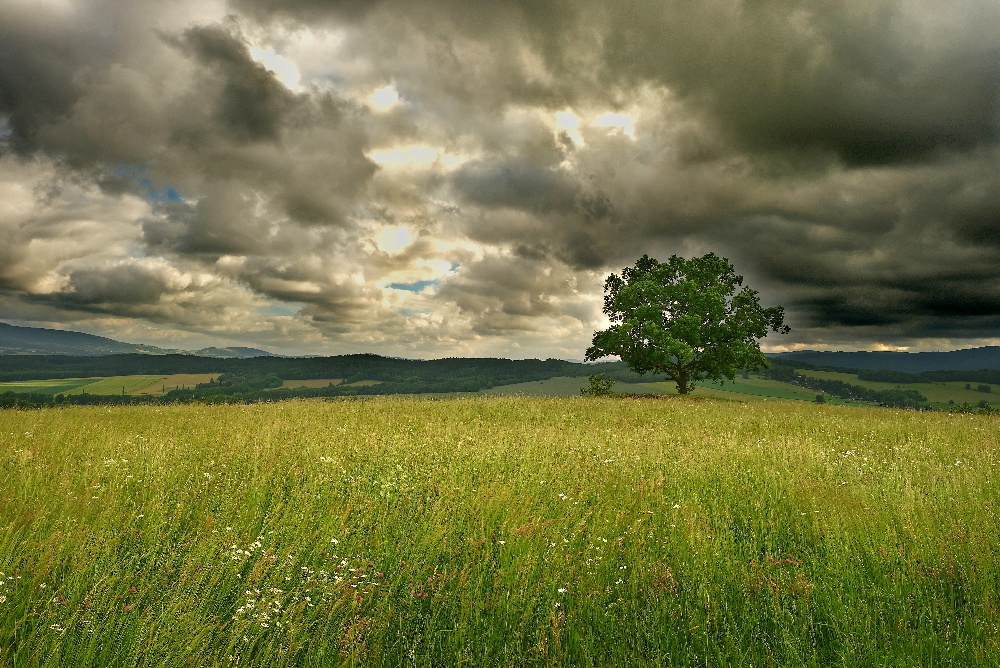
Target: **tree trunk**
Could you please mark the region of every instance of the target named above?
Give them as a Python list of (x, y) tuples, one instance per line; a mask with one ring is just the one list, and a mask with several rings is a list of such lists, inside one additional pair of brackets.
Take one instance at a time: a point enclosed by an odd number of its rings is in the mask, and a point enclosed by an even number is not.
[(682, 369), (678, 373), (675, 379), (677, 386), (678, 393), (682, 395), (689, 393), (689, 388), (686, 371)]

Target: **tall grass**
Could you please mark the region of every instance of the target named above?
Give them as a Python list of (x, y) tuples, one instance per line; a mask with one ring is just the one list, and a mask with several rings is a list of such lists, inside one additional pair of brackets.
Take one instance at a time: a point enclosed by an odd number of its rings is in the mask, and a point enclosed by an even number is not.
[(756, 404), (684, 400), (488, 398), (437, 401), (376, 399), (241, 406), (92, 407), (0, 412), (0, 664), (18, 666), (884, 666), (987, 665), (1000, 654), (998, 571), (998, 418), (782, 403)]

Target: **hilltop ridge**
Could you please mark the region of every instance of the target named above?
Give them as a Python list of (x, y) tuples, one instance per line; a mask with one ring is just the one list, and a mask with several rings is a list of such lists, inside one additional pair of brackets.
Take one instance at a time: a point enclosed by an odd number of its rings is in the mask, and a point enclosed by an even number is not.
[(205, 357), (246, 358), (274, 355), (268, 351), (249, 347), (210, 347), (192, 351), (177, 349), (168, 349), (146, 344), (137, 344), (127, 343), (101, 336), (72, 331), (18, 326), (0, 322), (0, 355), (56, 355), (79, 356), (101, 356), (121, 354), (136, 354), (159, 355), (182, 354)]
[(815, 351), (807, 350), (768, 354), (766, 357), (806, 363), (821, 367), (833, 367), (868, 370), (900, 371), (910, 373), (919, 373), (933, 371), (972, 371), (1000, 369), (1000, 346), (987, 346), (976, 348), (937, 352), (865, 351), (850, 352), (842, 351)]

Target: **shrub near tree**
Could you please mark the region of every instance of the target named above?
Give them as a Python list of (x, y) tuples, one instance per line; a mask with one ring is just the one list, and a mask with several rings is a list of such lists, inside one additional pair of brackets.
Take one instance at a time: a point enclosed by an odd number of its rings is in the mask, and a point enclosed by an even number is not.
[(600, 397), (606, 397), (615, 395), (612, 389), (616, 381), (612, 378), (607, 378), (604, 373), (588, 376), (588, 387), (581, 389), (581, 396)]
[(695, 381), (733, 379), (738, 370), (759, 370), (768, 366), (758, 342), (770, 331), (786, 333), (791, 329), (783, 323), (783, 306), (761, 307), (757, 292), (743, 285), (743, 277), (738, 275), (727, 259), (710, 253), (690, 260), (674, 255), (665, 264), (644, 255), (634, 266), (625, 268), (621, 275), (611, 274), (605, 282), (604, 312), (613, 323), (610, 328), (596, 332), (586, 354), (587, 361), (617, 354), (636, 373), (664, 374), (676, 383), (679, 394), (689, 393)]

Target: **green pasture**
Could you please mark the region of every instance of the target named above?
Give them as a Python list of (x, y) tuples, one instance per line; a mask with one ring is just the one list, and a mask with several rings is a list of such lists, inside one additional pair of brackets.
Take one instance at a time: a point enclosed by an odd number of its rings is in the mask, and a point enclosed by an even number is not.
[[(738, 394), (775, 398), (814, 401), (818, 392), (809, 390), (784, 382), (752, 376), (748, 380), (738, 376), (733, 382), (728, 380), (719, 383), (705, 382), (699, 382), (697, 386), (709, 389), (716, 389)], [(837, 400), (833, 396), (829, 400)]]
[[(911, 383), (901, 384), (860, 380), (857, 375), (838, 372), (807, 370), (799, 370), (799, 374), (824, 379), (833, 379), (877, 390), (896, 389), (913, 389), (927, 397), (928, 401), (937, 408), (947, 408), (950, 399), (957, 404), (966, 403), (977, 404), (983, 400), (1000, 406), (1000, 386), (996, 387), (996, 394), (976, 391), (976, 387), (981, 384), (977, 382), (953, 381), (937, 383)], [(966, 384), (970, 385), (971, 389), (965, 389)]]
[[(484, 390), (480, 390), (478, 394), (490, 396), (560, 397), (580, 397), (580, 390), (588, 386), (587, 376), (580, 377), (560, 376), (559, 377), (488, 388)], [(644, 384), (638, 383), (615, 383), (613, 391), (621, 393), (637, 393), (659, 392), (659, 389), (651, 389)]]
[(504, 397), (432, 400), (377, 398), (220, 406), (74, 407), (0, 412), (0, 665), (17, 667), (288, 666), (987, 666), (1000, 657), (1000, 557), (994, 547), (1000, 531), (1000, 422), (997, 417), (815, 405), (805, 401), (729, 402), (695, 397), (664, 400)]
[(7, 392), (45, 394), (52, 395), (71, 392), (98, 382), (100, 378), (82, 378), (78, 379), (59, 379), (0, 382), (0, 393)]
[[(700, 382), (695, 385), (691, 395), (696, 396), (724, 398), (744, 401), (768, 398), (774, 398), (813, 401), (818, 393), (788, 383), (752, 376), (748, 379), (739, 378), (722, 383)], [(558, 377), (551, 379), (507, 385), (479, 391), (483, 395), (570, 397), (580, 395), (580, 390), (588, 385), (587, 377)], [(676, 384), (671, 381), (661, 381), (630, 383), (617, 382), (613, 388), (614, 392), (622, 394), (676, 394)], [(830, 397), (831, 403), (841, 402), (836, 398)]]

